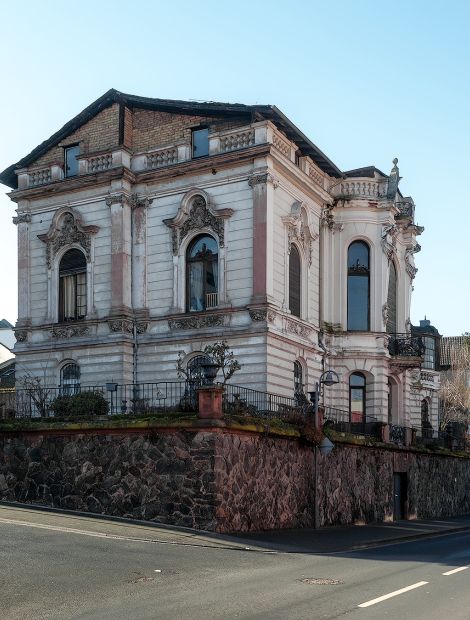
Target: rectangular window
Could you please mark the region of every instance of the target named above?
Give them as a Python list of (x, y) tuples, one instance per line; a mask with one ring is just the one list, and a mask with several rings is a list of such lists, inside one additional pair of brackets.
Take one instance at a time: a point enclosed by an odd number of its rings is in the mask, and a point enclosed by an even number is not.
[(67, 147), (64, 149), (65, 167), (65, 177), (70, 177), (78, 175), (78, 163), (77, 158), (79, 155), (79, 145), (75, 145), (73, 146)]
[(200, 128), (192, 131), (192, 157), (196, 158), (210, 155), (209, 154), (209, 132), (208, 128)]

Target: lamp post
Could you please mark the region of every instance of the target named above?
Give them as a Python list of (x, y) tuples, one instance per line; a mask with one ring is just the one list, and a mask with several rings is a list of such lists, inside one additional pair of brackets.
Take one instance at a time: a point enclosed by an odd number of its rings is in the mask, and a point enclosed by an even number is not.
[[(314, 529), (319, 528), (318, 486), (319, 471), (318, 453), (325, 455), (329, 454), (335, 446), (327, 437), (323, 437), (319, 445), (314, 445), (314, 485), (315, 489), (314, 498)], [(318, 410), (321, 392), (321, 386), (325, 385), (329, 387), (339, 383), (339, 377), (337, 373), (331, 369), (322, 373), (319, 379), (315, 384), (315, 391), (309, 393), (310, 399), (314, 408), (314, 423), (316, 428), (319, 428), (318, 417)]]
[(339, 383), (339, 376), (335, 371), (331, 370), (327, 370), (321, 374), (320, 378), (315, 384), (315, 391), (309, 392), (310, 401), (311, 401), (314, 407), (314, 415), (315, 427), (318, 427), (318, 410), (321, 392), (322, 385), (331, 386)]

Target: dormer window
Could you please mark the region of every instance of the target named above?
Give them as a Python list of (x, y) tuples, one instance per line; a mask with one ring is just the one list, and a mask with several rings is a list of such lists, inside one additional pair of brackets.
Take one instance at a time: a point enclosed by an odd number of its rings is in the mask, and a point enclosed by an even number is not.
[(201, 128), (192, 130), (192, 158), (197, 158), (209, 155), (209, 132), (208, 128)]
[(79, 155), (79, 145), (73, 145), (64, 149), (64, 165), (65, 177), (72, 177), (78, 175), (78, 161), (77, 159)]

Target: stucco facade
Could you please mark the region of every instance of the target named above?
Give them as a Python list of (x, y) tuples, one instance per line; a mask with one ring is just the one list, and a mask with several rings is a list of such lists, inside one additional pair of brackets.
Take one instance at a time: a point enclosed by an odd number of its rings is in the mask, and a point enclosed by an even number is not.
[[(13, 187), (10, 197), (17, 203), (19, 298), (19, 315), (16, 327), (17, 378), (27, 373), (41, 377), (49, 386), (61, 384), (61, 371), (69, 362), (79, 366), (81, 385), (125, 384), (175, 380), (178, 352), (183, 351), (187, 362), (211, 342), (226, 339), (243, 367), (234, 379), (238, 384), (284, 395), (294, 394), (294, 362), (302, 369), (300, 381), (306, 391), (312, 389), (324, 369), (332, 368), (340, 375), (340, 384), (323, 392), (324, 404), (349, 410), (351, 373), (364, 376), (366, 413), (402, 425), (421, 425), (420, 356), (412, 347), (409, 318), (412, 282), (416, 272), (413, 255), (420, 249), (415, 237), (423, 231), (414, 222), (414, 201), (401, 195), (396, 161), (389, 176), (372, 167), (343, 173), (275, 107), (192, 103), (140, 98), (109, 91), (25, 158), (1, 174), (2, 181)], [(369, 249), (367, 329), (348, 329), (348, 251), (355, 241)], [(192, 246), (200, 239), (213, 238), (217, 247), (212, 288), (205, 290), (204, 308), (195, 310), (188, 305), (193, 284), (188, 266)], [(60, 283), (64, 258), (77, 249), (84, 258), (82, 299), (85, 309), (77, 320), (62, 320)], [(395, 268), (393, 335), (387, 327), (390, 297), (389, 276), (392, 263)], [(71, 146), (78, 147), (77, 172), (68, 175), (63, 156)], [(194, 149), (195, 131), (207, 135), (207, 154), (198, 157)], [(432, 424), (437, 425), (437, 377), (430, 395)], [(389, 348), (397, 333), (411, 347)], [(291, 259), (293, 251), (300, 262), (297, 271), (292, 271)], [(293, 291), (290, 273), (298, 280), (298, 292)], [(299, 308), (292, 311), (294, 292)]]

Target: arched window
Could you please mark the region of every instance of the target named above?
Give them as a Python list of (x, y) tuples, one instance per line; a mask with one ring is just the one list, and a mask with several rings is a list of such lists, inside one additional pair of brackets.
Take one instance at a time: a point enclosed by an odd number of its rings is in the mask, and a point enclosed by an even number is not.
[(84, 319), (86, 315), (87, 300), (86, 299), (86, 259), (83, 253), (77, 249), (71, 249), (65, 253), (60, 262), (59, 269), (59, 321), (72, 321)]
[(187, 311), (200, 311), (216, 307), (218, 303), (218, 248), (216, 240), (212, 237), (208, 235), (200, 235), (194, 239), (187, 249), (186, 258), (187, 302)]
[(386, 329), (387, 333), (397, 333), (397, 275), (396, 268), (393, 262), (390, 263), (387, 303), (388, 311)]
[(65, 395), (69, 395), (74, 394), (79, 392), (80, 388), (80, 367), (75, 363), (69, 363), (62, 367), (60, 375), (60, 383), (61, 393)]
[(349, 383), (350, 405), (350, 418), (351, 422), (365, 422), (365, 412), (366, 380), (362, 373), (355, 372), (350, 375)]
[(359, 241), (355, 241), (349, 246), (348, 253), (348, 272), (347, 289), (348, 293), (347, 302), (347, 329), (350, 331), (369, 331), (369, 297), (370, 271), (369, 248), (365, 242)]
[(303, 371), (302, 366), (300, 362), (296, 360), (294, 363), (294, 395), (303, 394)]
[(298, 317), (301, 317), (301, 263), (300, 254), (296, 246), (292, 243), (289, 258), (289, 308), (292, 314)]

